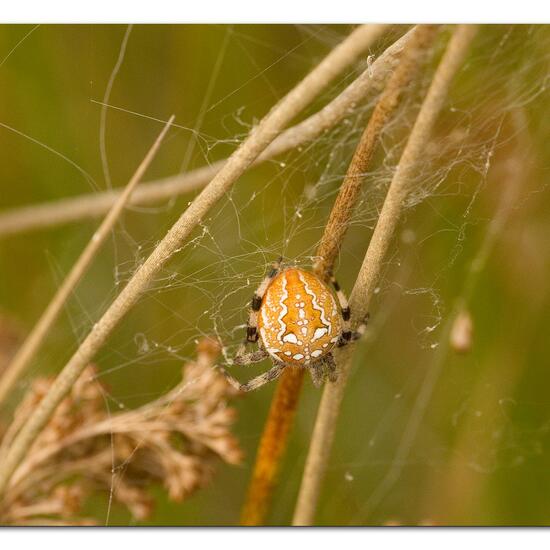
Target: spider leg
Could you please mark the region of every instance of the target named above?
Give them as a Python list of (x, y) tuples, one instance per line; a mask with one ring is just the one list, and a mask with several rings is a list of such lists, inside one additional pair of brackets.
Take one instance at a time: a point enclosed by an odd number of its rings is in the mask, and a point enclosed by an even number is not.
[(335, 291), (340, 307), (343, 321), (342, 334), (350, 333), (350, 320), (351, 314), (348, 301), (346, 297), (339, 284), (332, 275), (330, 280), (333, 287)]
[(352, 340), (357, 340), (361, 338), (365, 333), (367, 328), (370, 315), (371, 314), (367, 313), (361, 322), (357, 327), (355, 331), (352, 332)]
[(326, 374), (330, 382), (336, 382), (338, 375), (336, 364), (332, 353), (328, 353), (323, 359), (324, 364), (326, 367)]
[(370, 317), (368, 313), (367, 313), (363, 320), (357, 327), (355, 331), (348, 330), (346, 331), (342, 331), (340, 338), (338, 342), (338, 347), (342, 347), (349, 343), (357, 340), (361, 338), (364, 334), (366, 330), (368, 321)]
[(313, 362), (309, 367), (309, 371), (311, 375), (312, 380), (315, 387), (320, 387), (325, 377), (323, 366), (323, 361)]
[(276, 364), (268, 371), (258, 376), (243, 384), (242, 384), (228, 373), (220, 366), (221, 371), (232, 386), (239, 391), (246, 392), (257, 389), (265, 384), (274, 380), (279, 377), (283, 370), (285, 369), (286, 365), (282, 364)]
[(269, 354), (265, 350), (261, 349), (254, 352), (246, 353), (237, 353), (233, 360), (233, 364), (238, 365), (247, 365), (259, 362), (267, 358)]
[(280, 269), (280, 264), (283, 258), (279, 258), (272, 266), (272, 267), (255, 292), (251, 302), (251, 308), (247, 325), (246, 342), (249, 343), (249, 342), (253, 343), (258, 341), (257, 322), (258, 313), (261, 307), (262, 301), (266, 291), (273, 278), (277, 275)]
[(339, 348), (362, 337), (365, 331), (369, 317), (368, 313), (355, 331), (352, 331), (350, 321), (351, 317), (351, 313), (348, 301), (335, 278), (331, 275), (331, 283), (336, 293), (341, 310), (343, 321), (343, 325), (342, 330), (338, 344)]

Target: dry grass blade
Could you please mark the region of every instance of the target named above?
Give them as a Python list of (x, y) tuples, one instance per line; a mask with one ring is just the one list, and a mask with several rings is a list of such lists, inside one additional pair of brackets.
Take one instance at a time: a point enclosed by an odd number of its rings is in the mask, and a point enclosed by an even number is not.
[[(359, 142), (332, 210), (316, 254), (318, 259), (314, 268), (315, 272), (325, 280), (329, 278), (353, 214), (367, 170), (377, 146), (380, 134), (397, 108), (400, 96), (409, 83), (421, 57), (420, 53), (426, 50), (435, 36), (436, 26), (419, 26), (414, 29), (395, 70), (377, 104)], [(304, 377), (305, 369), (286, 369), (283, 374), (275, 392), (258, 449), (256, 460), (248, 492), (241, 516), (241, 523), (245, 525), (260, 525), (265, 522), (276, 480), (276, 476), (285, 450), (295, 414)]]
[[(280, 134), (252, 164), (257, 165), (314, 139), (335, 125), (351, 112), (362, 102), (368, 93), (380, 91), (396, 63), (400, 53), (412, 36), (410, 31), (387, 49), (356, 79), (340, 94), (332, 101), (318, 112)], [(46, 203), (16, 208), (0, 213), (0, 237), (38, 229), (57, 226), (66, 223), (100, 216), (107, 212), (121, 192), (116, 189), (98, 193), (62, 199)], [(204, 187), (224, 166), (227, 160), (222, 160), (186, 173), (141, 184), (137, 186), (130, 200), (131, 205), (152, 205)], [(385, 25), (378, 25), (371, 33), (372, 43), (385, 29)]]
[[(469, 25), (460, 25), (455, 31), (435, 74), (412, 130), (390, 186), (370, 243), (352, 293), (350, 297), (350, 306), (355, 323), (367, 314), (369, 302), (379, 278), (385, 256), (402, 212), (405, 200), (411, 188), (411, 177), (420, 159), (436, 119), (443, 105), (452, 80), (461, 65), (477, 27)], [(354, 346), (350, 345), (340, 350), (336, 355), (336, 360), (339, 367), (339, 377), (336, 383), (326, 385), (323, 393), (307, 458), (293, 521), (293, 525), (309, 525), (313, 523), (316, 509), (333, 442), (339, 412), (351, 366)]]
[(258, 156), (293, 119), (332, 81), (347, 67), (356, 60), (372, 41), (372, 34), (378, 35), (378, 27), (369, 25), (358, 27), (339, 45), (266, 115), (213, 179), (188, 207), (141, 266), (95, 325), (58, 376), (51, 388), (18, 433), (0, 465), (0, 495), (4, 494), (13, 473), (74, 383), (120, 321), (138, 300), (163, 266), (178, 249), (208, 211), (217, 203)]
[(126, 186), (77, 260), (41, 316), (0, 378), (0, 406), (4, 401), (21, 375), (33, 359), (71, 294), (85, 273), (121, 215), (133, 192), (155, 156), (165, 136), (175, 117), (172, 115)]

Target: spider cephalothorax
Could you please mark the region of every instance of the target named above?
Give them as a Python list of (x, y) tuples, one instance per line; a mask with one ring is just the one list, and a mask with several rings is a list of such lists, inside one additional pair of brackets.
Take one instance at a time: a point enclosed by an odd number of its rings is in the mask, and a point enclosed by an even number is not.
[[(270, 356), (275, 364), (270, 370), (243, 385), (222, 369), (230, 383), (242, 391), (251, 391), (278, 377), (286, 366), (309, 368), (314, 384), (318, 386), (326, 378), (333, 382), (336, 378), (336, 368), (331, 351), (335, 345), (342, 346), (360, 337), (365, 327), (364, 323), (353, 333), (349, 327), (350, 311), (345, 297), (334, 278), (332, 284), (336, 294), (317, 276), (313, 273), (292, 267), (280, 270), (278, 262), (260, 285), (253, 298), (247, 329), (246, 341), (237, 353), (232, 363), (243, 365), (258, 362)], [(259, 351), (245, 354), (245, 344), (258, 342)]]

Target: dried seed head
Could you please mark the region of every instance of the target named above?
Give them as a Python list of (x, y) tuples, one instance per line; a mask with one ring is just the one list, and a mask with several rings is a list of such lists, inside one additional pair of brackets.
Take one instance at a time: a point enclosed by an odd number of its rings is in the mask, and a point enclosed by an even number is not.
[[(202, 339), (197, 346), (197, 359), (183, 366), (181, 382), (168, 393), (137, 409), (112, 414), (105, 409), (105, 388), (97, 379), (97, 369), (93, 366), (87, 367), (35, 443), (24, 461), (15, 472), (12, 483), (0, 508), (0, 524), (94, 524), (94, 519), (81, 517), (83, 501), (92, 493), (111, 494), (115, 501), (125, 506), (136, 520), (146, 519), (152, 513), (154, 502), (148, 490), (151, 485), (161, 483), (173, 501), (184, 500), (211, 480), (220, 461), (236, 465), (242, 461), (242, 452), (231, 430), (236, 414), (226, 403), (236, 393), (223, 376), (212, 368), (220, 351), (220, 344), (212, 339)], [(36, 379), (16, 412), (13, 424), (6, 432), (2, 444), (7, 446), (20, 426), (51, 387), (53, 379)]]

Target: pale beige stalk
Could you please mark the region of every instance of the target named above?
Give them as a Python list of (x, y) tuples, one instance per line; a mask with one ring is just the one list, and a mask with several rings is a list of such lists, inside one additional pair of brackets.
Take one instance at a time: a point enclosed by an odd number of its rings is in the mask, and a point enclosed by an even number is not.
[[(438, 67), (414, 125), (389, 188), (381, 212), (350, 298), (350, 306), (355, 323), (366, 315), (371, 297), (378, 282), (385, 257), (404, 206), (404, 201), (412, 186), (414, 171), (422, 157), (435, 121), (445, 101), (452, 79), (460, 67), (476, 31), (476, 26), (462, 25), (457, 27)], [(293, 520), (293, 525), (311, 525), (314, 521), (315, 513), (334, 438), (336, 426), (348, 377), (351, 369), (354, 345), (349, 345), (336, 353), (336, 360), (339, 367), (339, 377), (337, 382), (325, 386), (317, 416)]]
[(48, 392), (23, 426), (8, 450), (0, 465), (0, 495), (4, 494), (14, 470), (25, 456), (36, 438), (86, 366), (94, 356), (123, 317), (137, 301), (163, 266), (182, 245), (193, 229), (198, 225), (210, 208), (216, 204), (257, 157), (275, 138), (321, 91), (366, 50), (380, 31), (377, 25), (365, 25), (357, 28), (340, 44), (268, 113), (224, 165), (220, 171), (188, 207), (129, 281), (90, 332), (58, 376)]
[(115, 202), (64, 280), (45, 310), (0, 378), (0, 407), (21, 375), (33, 359), (45, 338), (74, 289), (85, 273), (116, 223), (137, 185), (143, 176), (157, 152), (174, 118), (174, 114), (166, 124), (126, 186)]
[[(354, 111), (358, 105), (363, 106), (365, 96), (369, 93), (377, 93), (382, 89), (387, 78), (392, 73), (401, 51), (410, 40), (410, 31), (388, 48), (356, 79), (337, 97), (318, 112), (303, 121), (281, 133), (252, 163), (256, 165), (313, 140)], [(115, 189), (99, 193), (89, 194), (38, 204), (16, 208), (0, 213), (0, 238), (18, 233), (56, 226), (66, 223), (102, 216), (117, 199), (120, 191)], [(221, 170), (225, 163), (225, 159), (192, 171), (138, 185), (130, 200), (131, 205), (152, 205), (201, 188)], [(372, 33), (372, 42), (386, 29), (380, 24)]]

